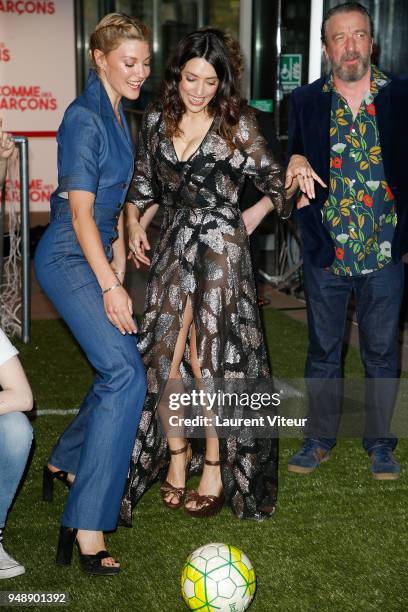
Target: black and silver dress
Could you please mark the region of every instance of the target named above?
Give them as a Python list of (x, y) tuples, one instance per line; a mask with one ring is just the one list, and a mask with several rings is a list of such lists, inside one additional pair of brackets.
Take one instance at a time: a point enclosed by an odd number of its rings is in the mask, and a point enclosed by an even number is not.
[[(265, 346), (258, 309), (247, 235), (238, 204), (245, 178), (249, 176), (259, 190), (270, 197), (277, 212), (282, 210), (284, 199), (284, 172), (268, 150), (250, 108), (243, 112), (233, 138), (233, 147), (219, 134), (217, 117), (198, 149), (184, 163), (178, 160), (172, 141), (167, 136), (161, 112), (156, 108), (146, 112), (140, 135), (134, 175), (127, 199), (142, 211), (155, 202), (163, 207), (163, 220), (159, 239), (153, 252), (144, 311), (140, 332), (139, 348), (147, 370), (148, 392), (137, 435), (121, 512), (122, 523), (130, 524), (132, 509), (146, 490), (158, 479), (166, 476), (169, 459), (167, 440), (159, 424), (157, 409), (170, 368), (188, 297), (191, 301), (196, 332), (197, 350), (203, 380), (261, 379), (270, 378)], [(278, 444), (277, 437), (255, 438), (248, 429), (239, 429), (227, 438), (220, 438), (221, 473), (227, 502), (238, 517), (261, 520), (273, 514), (277, 492)], [(203, 441), (193, 440), (193, 458), (189, 474), (199, 473), (203, 464)], [(190, 374), (188, 340), (180, 373), (186, 381)]]

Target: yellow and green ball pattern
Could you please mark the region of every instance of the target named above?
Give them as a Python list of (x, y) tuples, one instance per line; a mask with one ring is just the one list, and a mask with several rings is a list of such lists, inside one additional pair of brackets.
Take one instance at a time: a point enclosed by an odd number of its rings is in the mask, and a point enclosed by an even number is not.
[(189, 555), (183, 567), (181, 579), (181, 589), (183, 598), (189, 609), (204, 612), (242, 612), (247, 610), (254, 597), (256, 586), (256, 579), (255, 572), (250, 561), (246, 555), (236, 547), (220, 543), (210, 543), (199, 548)]

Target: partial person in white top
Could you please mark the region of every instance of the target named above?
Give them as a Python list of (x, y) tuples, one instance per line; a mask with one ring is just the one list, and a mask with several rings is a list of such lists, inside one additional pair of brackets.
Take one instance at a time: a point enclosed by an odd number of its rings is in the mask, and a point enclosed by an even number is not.
[(5, 335), (0, 328), (0, 385), (2, 389), (0, 393), (0, 579), (13, 577), (24, 573), (25, 568), (6, 553), (3, 547), (3, 533), (8, 513), (26, 465), (32, 442), (32, 427), (23, 412), (32, 409), (33, 401), (31, 390), (23, 369), (17, 356), (18, 352)]
[[(32, 428), (27, 418), (22, 412), (32, 410), (33, 400), (31, 389), (17, 355), (18, 351), (11, 343), (0, 328), (0, 476), (0, 578), (11, 578), (24, 573), (25, 568), (6, 553), (3, 547), (3, 531), (6, 521), (7, 515), (26, 465), (32, 442)], [(2, 132), (0, 120), (0, 191), (4, 182), (7, 169), (7, 161), (14, 149), (14, 143), (9, 135)]]

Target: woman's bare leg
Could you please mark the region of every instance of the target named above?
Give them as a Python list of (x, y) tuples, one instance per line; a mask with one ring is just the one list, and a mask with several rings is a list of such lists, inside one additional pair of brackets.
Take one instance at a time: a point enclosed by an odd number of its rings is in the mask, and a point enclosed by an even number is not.
[[(189, 331), (193, 318), (191, 301), (188, 297), (186, 304), (183, 317), (183, 323), (177, 339), (169, 376), (170, 383), (175, 380), (180, 380), (181, 376), (179, 368), (184, 354), (186, 343)], [(182, 453), (175, 455), (171, 455), (170, 463), (166, 480), (175, 487), (185, 487), (185, 482), (186, 460), (187, 460), (186, 453)], [(168, 442), (170, 450), (177, 451), (185, 446), (185, 440), (183, 436), (168, 436)], [(175, 494), (169, 493), (166, 497), (167, 502), (177, 505), (179, 500)], [(168, 415), (167, 406), (165, 410)]]
[[(199, 495), (210, 495), (219, 496), (223, 487), (222, 483), (220, 466), (210, 466), (204, 463), (202, 476), (199, 484), (198, 491)], [(219, 461), (219, 441), (214, 428), (206, 428), (206, 449), (205, 458), (210, 461), (215, 462)], [(191, 331), (190, 342), (191, 365), (195, 379), (202, 379), (201, 371), (198, 357), (196, 331), (193, 322)], [(190, 501), (186, 503), (186, 507), (193, 509), (197, 506), (196, 501)]]

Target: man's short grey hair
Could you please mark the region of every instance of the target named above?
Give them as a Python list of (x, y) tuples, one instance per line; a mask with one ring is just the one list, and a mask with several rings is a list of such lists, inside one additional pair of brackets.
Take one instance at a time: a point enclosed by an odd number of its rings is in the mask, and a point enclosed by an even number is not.
[(374, 27), (373, 20), (369, 12), (363, 5), (358, 2), (345, 2), (334, 7), (328, 10), (324, 16), (322, 23), (321, 30), (321, 39), (324, 44), (326, 44), (326, 29), (328, 20), (334, 15), (339, 13), (358, 12), (366, 16), (369, 22), (370, 34), (372, 39), (374, 35)]

